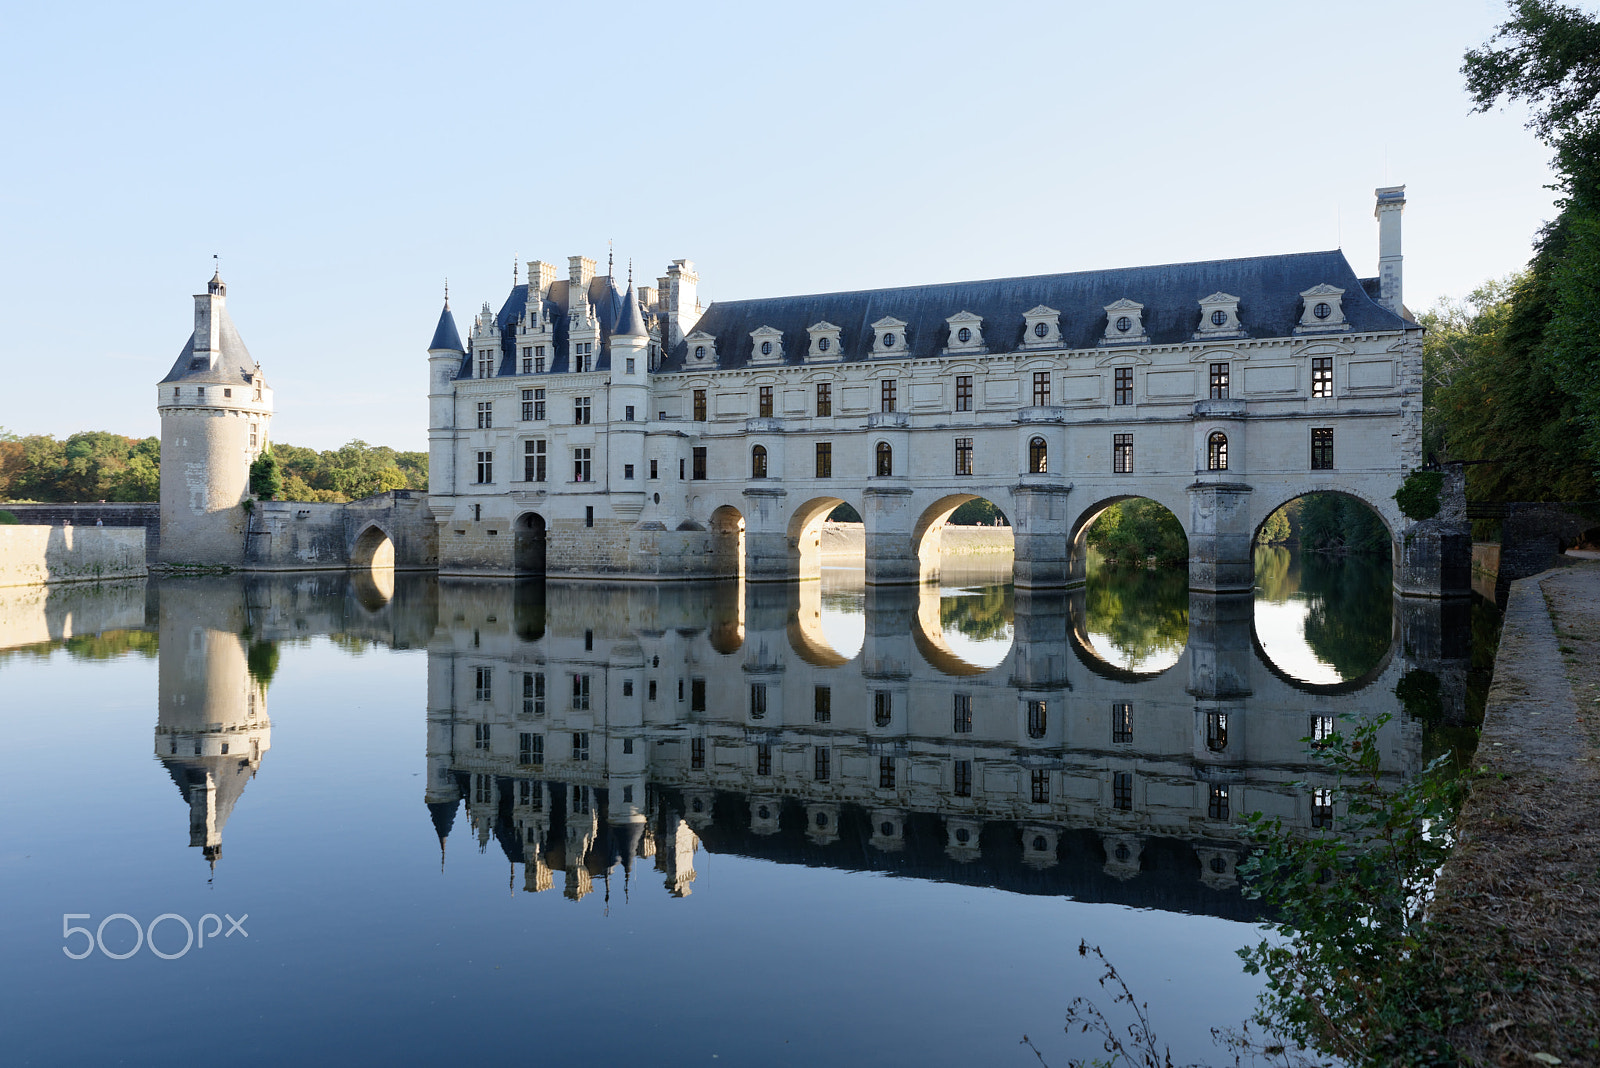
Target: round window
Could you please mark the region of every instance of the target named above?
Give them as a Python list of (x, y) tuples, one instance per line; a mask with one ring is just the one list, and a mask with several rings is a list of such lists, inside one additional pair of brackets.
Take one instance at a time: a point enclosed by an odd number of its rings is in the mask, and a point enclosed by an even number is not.
[(969, 328), (963, 327), (958, 330), (958, 340), (962, 343), (966, 343), (970, 341), (971, 337), (971, 332)]
[(828, 817), (826, 813), (822, 812), (818, 812), (815, 817), (815, 825), (819, 828), (826, 828), (828, 825)]
[(1221, 857), (1213, 857), (1209, 863), (1211, 871), (1216, 874), (1222, 874), (1226, 872), (1227, 866), (1226, 861)]
[(823, 352), (829, 351), (831, 339), (824, 337), (817, 340), (817, 347), (818, 351)]
[(958, 843), (964, 844), (969, 841), (971, 836), (969, 830), (965, 828), (958, 828), (955, 832), (955, 838)]
[(1131, 329), (1132, 323), (1131, 319), (1125, 315), (1117, 319), (1115, 327), (1119, 332), (1127, 332)]
[(1228, 318), (1228, 312), (1219, 309), (1214, 311), (1211, 315), (1211, 320), (1214, 325), (1220, 327), (1226, 325)]
[(1330, 317), (1332, 309), (1326, 302), (1319, 302), (1313, 309), (1314, 316), (1318, 319), (1326, 319)]
[(889, 822), (885, 822), (880, 825), (880, 833), (885, 837), (892, 837), (894, 834), (894, 825)]
[(1131, 856), (1131, 850), (1124, 844), (1119, 844), (1115, 849), (1114, 854), (1116, 859), (1120, 862), (1125, 862), (1129, 860)]
[(896, 335), (892, 332), (883, 334), (882, 343), (884, 348), (893, 348), (896, 343)]
[(761, 351), (762, 355), (770, 355), (772, 351), (772, 343), (769, 341), (763, 341), (761, 344)]
[(1031, 844), (1034, 851), (1044, 851), (1047, 847), (1047, 841), (1045, 837), (1041, 835), (1035, 835)]
[(1043, 338), (1047, 336), (1049, 332), (1048, 325), (1043, 322), (1037, 322), (1034, 327), (1034, 333), (1036, 337)]
[(764, 805), (759, 807), (757, 813), (759, 819), (766, 820), (770, 818), (770, 809)]
[(697, 346), (694, 353), (696, 359), (703, 359), (706, 354), (706, 350), (704, 346)]

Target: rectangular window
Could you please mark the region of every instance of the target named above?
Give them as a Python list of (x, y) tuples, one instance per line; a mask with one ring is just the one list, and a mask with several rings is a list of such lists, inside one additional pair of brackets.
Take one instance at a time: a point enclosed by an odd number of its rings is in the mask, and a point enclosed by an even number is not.
[(774, 386), (759, 386), (758, 391), (758, 416), (763, 417), (771, 417), (773, 413), (773, 396)]
[(1133, 473), (1133, 433), (1118, 433), (1113, 435), (1113, 473)]
[(972, 797), (972, 762), (968, 760), (956, 760), (953, 767), (953, 792), (956, 797)]
[(759, 720), (765, 717), (767, 710), (768, 691), (766, 683), (752, 683), (750, 687), (749, 704), (749, 713), (751, 719)]
[(573, 732), (572, 737), (572, 760), (577, 761), (589, 761), (589, 732)]
[(479, 804), (489, 804), (493, 802), (493, 775), (474, 775), (473, 778), (475, 802)]
[(1320, 746), (1326, 744), (1329, 738), (1335, 732), (1335, 721), (1333, 716), (1313, 715), (1310, 720), (1310, 737), (1314, 745)]
[(1115, 368), (1114, 375), (1114, 405), (1131, 405), (1133, 401), (1133, 369), (1129, 367)]
[(1033, 406), (1047, 406), (1050, 402), (1050, 374), (1047, 370), (1033, 373)]
[(1214, 362), (1209, 365), (1209, 399), (1227, 399), (1229, 395), (1230, 364), (1225, 362)]
[(814, 723), (828, 723), (831, 719), (831, 687), (818, 685), (814, 689)]
[(955, 410), (959, 412), (967, 412), (972, 410), (973, 394), (973, 377), (969, 375), (957, 375), (955, 385)]
[(523, 682), (523, 711), (525, 715), (540, 717), (545, 715), (545, 675), (541, 673), (524, 673)]
[(635, 476), (635, 465), (631, 464), (625, 464), (623, 476), (624, 480), (633, 480)]
[(591, 676), (586, 674), (572, 675), (572, 710), (589, 710), (591, 694)]
[(534, 373), (544, 373), (545, 369), (545, 347), (541, 345), (536, 347), (536, 351), (534, 363)]
[(256, 450), (258, 443), (258, 424), (251, 423), (250, 426), (250, 433), (249, 444), (252, 451)]
[(1333, 798), (1331, 789), (1315, 789), (1312, 794), (1311, 817), (1312, 828), (1330, 828), (1333, 824)]
[(707, 421), (707, 410), (706, 389), (695, 389), (693, 393), (693, 421)]
[(636, 373), (636, 358), (625, 358), (625, 373), (631, 375)]
[(955, 438), (955, 474), (969, 476), (973, 474), (973, 438), (967, 437)]
[(520, 732), (519, 737), (519, 763), (523, 765), (544, 765), (544, 736), (533, 732)]
[(881, 756), (879, 762), (879, 789), (894, 789), (896, 785), (896, 769), (894, 759), (889, 756)]
[(585, 511), (585, 526), (591, 529), (594, 525), (594, 506), (586, 506)]
[(831, 416), (831, 383), (823, 382), (816, 386), (816, 404), (818, 416)]
[(1132, 809), (1132, 772), (1113, 772), (1112, 792), (1113, 806), (1116, 810), (1128, 811)]
[[(534, 780), (520, 780), (518, 786), (519, 804), (534, 811), (543, 811), (543, 792), (541, 783)], [(529, 826), (529, 838), (530, 842), (535, 840), (533, 827)], [(542, 764), (542, 736), (540, 742), (540, 760)]]
[(624, 422), (631, 422), (635, 421), (635, 406), (629, 405), (624, 408)]
[(493, 451), (478, 451), (477, 456), (477, 483), (482, 484), (493, 483)]
[(875, 690), (873, 694), (874, 700), (874, 725), (878, 727), (887, 727), (891, 721), (892, 707), (892, 699), (890, 691), (884, 690)]
[(897, 379), (883, 379), (880, 384), (880, 412), (896, 412), (897, 388)]
[(1131, 743), (1133, 739), (1132, 706), (1130, 702), (1114, 702), (1111, 710), (1112, 730), (1112, 743)]
[(690, 711), (702, 712), (706, 710), (707, 690), (705, 678), (692, 678), (690, 689)]
[(1214, 820), (1229, 820), (1229, 788), (1224, 785), (1212, 785), (1209, 789), (1207, 817)]
[(547, 442), (542, 439), (533, 439), (524, 442), (524, 481), (535, 482), (544, 482), (547, 478)]
[(1333, 360), (1331, 356), (1312, 358), (1312, 396), (1320, 398), (1331, 398), (1333, 394)]
[(475, 724), (474, 748), (478, 750), (489, 750), (491, 746), (491, 724)]
[(1049, 771), (1044, 769), (1036, 769), (1031, 772), (1031, 801), (1035, 804), (1044, 804), (1049, 802), (1050, 794)]
[(1311, 470), (1330, 470), (1334, 469), (1333, 438), (1334, 432), (1332, 428), (1312, 428), (1311, 433)]
[(586, 425), (591, 423), (591, 397), (585, 396), (574, 398), (574, 423), (578, 425)]
[(532, 346), (524, 346), (521, 350), (521, 361), (520, 368), (522, 374), (531, 374), (533, 370)]
[(1208, 749), (1214, 752), (1220, 752), (1226, 749), (1228, 742), (1228, 722), (1227, 713), (1223, 711), (1210, 711), (1205, 714), (1206, 732), (1206, 744)]
[(826, 747), (816, 747), (814, 753), (814, 781), (828, 781), (831, 773), (831, 750)]
[(649, 472), (649, 478), (653, 480), (658, 479), (658, 460), (652, 459), (650, 461)]
[(818, 442), (815, 446), (815, 478), (832, 478), (832, 455), (830, 442)]
[(953, 697), (953, 732), (959, 734), (970, 733), (972, 729), (972, 699), (970, 694), (956, 693)]
[(583, 342), (573, 344), (574, 372), (586, 372), (591, 370), (591, 363), (593, 342)]
[(756, 775), (761, 776), (772, 776), (772, 746), (768, 743), (758, 743), (756, 747)]
[(573, 450), (574, 468), (573, 482), (592, 482), (592, 449), (588, 447), (580, 447)]
[(679, 460), (679, 479), (682, 480), (685, 478), (685, 462), (681, 457)]
[(704, 770), (706, 761), (706, 742), (704, 738), (691, 738), (691, 768), (695, 770)]
[(492, 699), (492, 669), (485, 667), (477, 667), (475, 671), (474, 699), (478, 701), (488, 701)]
[(493, 365), (492, 350), (480, 350), (477, 363), (477, 377), (481, 379), (491, 377), (493, 372)]
[(534, 391), (530, 389), (520, 390), (521, 408), (520, 417), (522, 421), (532, 421), (534, 417), (533, 412), (533, 399)]
[(538, 388), (534, 390), (534, 401), (533, 420), (544, 420), (546, 417), (546, 390), (543, 388)]
[(1030, 739), (1041, 739), (1045, 736), (1047, 729), (1047, 706), (1045, 701), (1039, 700), (1027, 701), (1027, 734)]
[(695, 447), (692, 454), (693, 466), (693, 480), (707, 480), (707, 447)]

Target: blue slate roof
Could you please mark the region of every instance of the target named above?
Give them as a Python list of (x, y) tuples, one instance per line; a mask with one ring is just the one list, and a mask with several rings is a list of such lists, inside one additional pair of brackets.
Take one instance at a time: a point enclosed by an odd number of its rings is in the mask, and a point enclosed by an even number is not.
[[(593, 371), (610, 370), (609, 340), (628, 303), (610, 276), (594, 275), (589, 283), (587, 299), (593, 306), (601, 331), (600, 344), (594, 355)], [(569, 345), (570, 280), (552, 282), (548, 295), (543, 300), (543, 311), (549, 315), (553, 328), (553, 349), (546, 364), (548, 374), (570, 370)], [(501, 377), (517, 374), (517, 326), (527, 309), (530, 288), (525, 284), (515, 285), (496, 314), (496, 323), (501, 335), (501, 360), (496, 373)], [(464, 351), (457, 378), (472, 378), (473, 369), (470, 355)]]
[(648, 329), (646, 325), (631, 283), (627, 292), (621, 300), (621, 306), (616, 324), (613, 330), (613, 336), (627, 336), (648, 337)]
[(430, 351), (445, 349), (460, 352), (465, 351), (454, 319), (447, 301), (441, 313), (433, 338), (429, 346)]
[(171, 369), (161, 383), (188, 381), (234, 385), (250, 383), (260, 372), (259, 366), (250, 355), (229, 314), (225, 303), (217, 307), (220, 358), (216, 370), (196, 369), (191, 366), (194, 353), (194, 336), (192, 332)]
[[(802, 364), (810, 342), (806, 328), (822, 320), (842, 327), (842, 355), (845, 360), (867, 360), (873, 333), (870, 324), (888, 315), (908, 323), (898, 358), (938, 355), (948, 343), (948, 317), (964, 310), (982, 317), (983, 338), (989, 353), (1017, 350), (1023, 338), (1024, 312), (1042, 304), (1060, 311), (1062, 348), (1094, 349), (1104, 337), (1107, 321), (1105, 306), (1125, 297), (1144, 305), (1143, 323), (1151, 344), (1187, 343), (1199, 328), (1199, 300), (1219, 291), (1239, 297), (1239, 318), (1248, 338), (1291, 336), (1302, 312), (1300, 293), (1324, 282), (1342, 288), (1345, 315), (1353, 331), (1399, 330), (1409, 324), (1374, 301), (1371, 290), (1356, 275), (1340, 250), (1144, 267), (713, 303), (693, 329), (715, 335), (720, 368), (746, 366), (754, 344), (749, 333), (765, 325), (781, 330), (786, 363)], [(680, 370), (687, 345), (679, 342), (661, 369)]]

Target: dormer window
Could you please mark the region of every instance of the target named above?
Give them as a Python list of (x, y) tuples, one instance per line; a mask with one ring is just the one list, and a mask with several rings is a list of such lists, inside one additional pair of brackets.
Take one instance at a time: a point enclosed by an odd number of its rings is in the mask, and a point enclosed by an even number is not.
[(1342, 305), (1343, 289), (1327, 284), (1321, 284), (1301, 293), (1303, 310), (1295, 332), (1299, 334), (1349, 330)]
[(872, 324), (874, 332), (873, 355), (898, 355), (900, 350), (905, 347), (905, 330), (907, 323), (892, 317), (885, 317)]
[(1102, 344), (1131, 343), (1148, 343), (1149, 339), (1145, 332), (1142, 320), (1144, 306), (1136, 301), (1125, 298), (1106, 306), (1107, 325)]
[(716, 340), (714, 335), (703, 331), (695, 331), (686, 337), (690, 365), (714, 364), (717, 360)]
[(807, 328), (809, 339), (809, 348), (805, 358), (811, 362), (833, 361), (842, 358), (841, 328), (825, 321), (821, 321)]
[(783, 359), (782, 332), (770, 326), (762, 326), (750, 333), (752, 340), (752, 363), (780, 363)]
[(966, 311), (962, 311), (947, 318), (949, 338), (946, 348), (946, 352), (983, 352), (985, 344), (982, 329), (982, 317)]
[(1060, 311), (1041, 305), (1023, 313), (1025, 322), (1022, 343), (1022, 348), (1036, 348), (1054, 346), (1061, 344), (1059, 320)]
[(972, 335), (971, 329), (963, 327), (958, 330), (958, 341), (963, 344), (970, 342)]
[(1238, 314), (1238, 297), (1219, 291), (1199, 300), (1200, 318), (1195, 335), (1196, 339), (1212, 337), (1241, 337), (1244, 332)]

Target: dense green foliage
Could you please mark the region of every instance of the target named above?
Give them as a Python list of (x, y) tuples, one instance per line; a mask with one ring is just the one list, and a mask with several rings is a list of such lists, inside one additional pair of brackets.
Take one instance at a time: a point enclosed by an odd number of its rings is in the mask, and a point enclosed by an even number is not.
[(976, 498), (957, 507), (946, 523), (957, 525), (1009, 526), (1009, 520), (993, 503), (983, 498)]
[(1184, 647), (1188, 637), (1188, 599), (1187, 576), (1184, 571), (1163, 569), (1154, 571), (1108, 570), (1091, 574), (1085, 588), (1085, 626), (1090, 632), (1105, 636), (1115, 650), (1130, 664), (1137, 665), (1164, 651)]
[(1277, 544), (1291, 540), (1294, 534), (1289, 517), (1288, 506), (1275, 510), (1268, 518), (1257, 535), (1257, 541), (1261, 544)]
[(959, 593), (941, 598), (939, 607), (941, 628), (945, 630), (953, 629), (966, 637), (976, 640), (985, 640), (1003, 637), (1012, 625), (1014, 611), (1012, 586), (1006, 584), (988, 586), (976, 591)]
[(1422, 321), (1431, 328), (1424, 401), (1426, 441), (1457, 459), (1485, 459), (1499, 462), (1469, 469), (1469, 497), (1506, 500), (1593, 499), (1600, 470), (1600, 110), (1600, 17), (1553, 0), (1512, 0), (1511, 16), (1483, 48), (1467, 52), (1462, 70), (1476, 110), (1485, 111), (1503, 102), (1524, 102), (1532, 109), (1528, 127), (1554, 151), (1560, 214), (1540, 232), (1527, 274), (1475, 291), (1465, 307), (1442, 305)]
[(1331, 791), (1337, 825), (1300, 835), (1257, 812), (1244, 817), (1257, 848), (1240, 870), (1249, 896), (1262, 898), (1276, 913), (1275, 938), (1239, 951), (1248, 972), (1267, 977), (1258, 1020), (1268, 1029), (1354, 1065), (1455, 1063), (1439, 1036), (1449, 1026), (1453, 1003), (1430, 995), (1437, 977), (1422, 974), (1417, 955), (1433, 878), (1455, 843), (1454, 818), (1461, 796), (1460, 782), (1441, 756), (1402, 787), (1384, 781), (1379, 735), (1388, 715), (1334, 733), (1311, 749), (1313, 756), (1337, 777)]
[(1304, 632), (1307, 645), (1318, 658), (1335, 669), (1343, 679), (1356, 679), (1376, 667), (1388, 650), (1393, 608), (1391, 567), (1388, 559), (1373, 555), (1334, 560), (1323, 554), (1295, 552), (1283, 547), (1258, 545), (1255, 551), (1255, 582), (1262, 600), (1272, 602), (1299, 600), (1309, 603)]
[(1418, 471), (1409, 473), (1393, 496), (1404, 515), (1413, 520), (1427, 520), (1438, 514), (1441, 506), (1440, 496), (1443, 484), (1443, 474), (1438, 471)]
[(0, 525), (18, 525), (19, 521), (13, 513), (4, 510), (0, 510)]
[(100, 431), (81, 432), (59, 441), (51, 435), (15, 436), (0, 430), (0, 499), (52, 502), (111, 501), (154, 501), (158, 498), (160, 444), (157, 438), (136, 439)]
[(277, 497), (282, 490), (281, 468), (269, 445), (251, 465), (249, 476), (250, 491), (263, 500), (271, 500)]
[(1376, 513), (1362, 502), (1346, 495), (1334, 493), (1318, 493), (1299, 498), (1297, 514), (1291, 512), (1291, 523), (1298, 519), (1297, 535), (1302, 548), (1320, 552), (1389, 554), (1391, 546), (1388, 530)]
[(1087, 532), (1088, 544), (1105, 556), (1108, 566), (1144, 567), (1152, 556), (1159, 566), (1182, 566), (1188, 559), (1187, 539), (1177, 518), (1165, 507), (1147, 498), (1132, 498), (1111, 505), (1094, 520)]
[[(60, 442), (50, 435), (19, 437), (0, 431), (0, 500), (59, 502), (117, 501), (122, 502), (153, 502), (159, 498), (160, 439), (136, 439), (101, 431), (77, 433)], [(278, 444), (252, 466), (252, 482), (258, 493), (271, 483), (262, 483), (267, 456), (279, 469), (280, 486), (261, 496), (304, 501), (344, 501), (358, 499), (391, 489), (425, 489), (427, 484), (427, 453), (403, 452), (354, 440), (339, 449), (324, 452)]]

